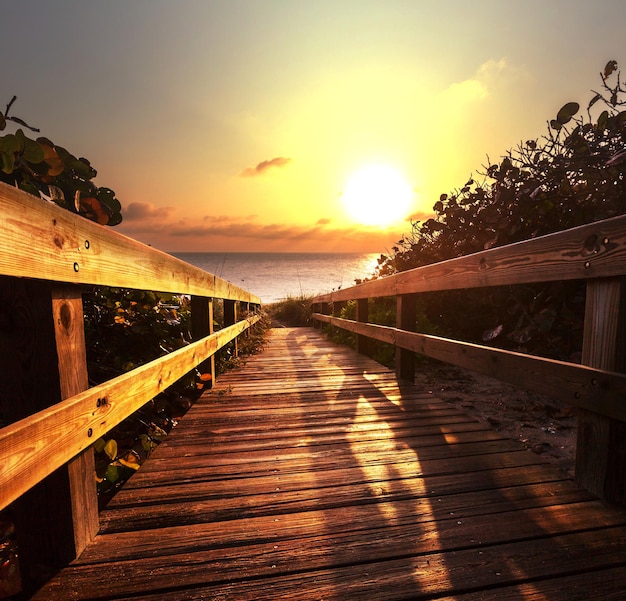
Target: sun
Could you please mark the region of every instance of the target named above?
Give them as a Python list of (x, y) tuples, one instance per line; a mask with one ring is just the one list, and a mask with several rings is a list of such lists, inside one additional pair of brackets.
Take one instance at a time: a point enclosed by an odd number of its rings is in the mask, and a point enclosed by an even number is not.
[(341, 197), (342, 202), (346, 211), (353, 220), (363, 225), (385, 227), (397, 222), (405, 220), (410, 212), (414, 191), (399, 171), (391, 167), (382, 165), (369, 165), (359, 170), (351, 176)]

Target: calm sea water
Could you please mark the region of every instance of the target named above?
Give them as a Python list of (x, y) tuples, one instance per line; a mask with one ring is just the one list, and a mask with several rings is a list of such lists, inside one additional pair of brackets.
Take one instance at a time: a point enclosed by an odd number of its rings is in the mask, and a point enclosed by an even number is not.
[(290, 297), (297, 297), (301, 295), (314, 295), (353, 285), (356, 278), (368, 277), (372, 274), (377, 263), (378, 254), (326, 253), (171, 253), (177, 257), (231, 282), (259, 296), (263, 303), (271, 303)]

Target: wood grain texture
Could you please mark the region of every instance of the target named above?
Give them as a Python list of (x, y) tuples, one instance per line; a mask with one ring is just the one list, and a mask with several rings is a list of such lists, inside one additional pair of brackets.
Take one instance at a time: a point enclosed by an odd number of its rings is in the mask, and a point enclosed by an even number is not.
[(260, 305), (260, 298), (229, 282), (178, 259), (70, 212), (52, 203), (43, 201), (15, 188), (0, 182), (0, 212), (4, 218), (0, 231), (0, 275), (5, 275), (79, 284), (88, 284), (187, 294), (245, 301)]
[(479, 424), (473, 429), (463, 427), (472, 421), (428, 391), (396, 380), (393, 372), (356, 353), (329, 343), (316, 329), (275, 329), (264, 352), (248, 359), (245, 366), (223, 376), (214, 389), (202, 397), (102, 514), (102, 531), (81, 556), (33, 597), (36, 601), (118, 599), (139, 601), (232, 600), (370, 601), (407, 599), (512, 600), (619, 599), (616, 592), (626, 588), (626, 511), (603, 506), (539, 456)]
[(155, 396), (209, 357), (257, 321), (259, 316), (252, 316), (190, 345), (76, 395), (0, 430), (0, 456), (3, 466), (0, 476), (0, 508), (4, 508), (46, 476), (85, 450), (96, 440)]
[[(611, 503), (626, 504), (626, 418), (619, 421), (611, 418), (591, 405), (579, 413), (576, 455), (576, 480), (580, 485), (606, 501)], [(626, 306), (625, 300), (622, 296), (622, 282), (620, 278), (606, 278), (589, 282), (587, 288), (582, 361), (584, 365), (606, 370), (616, 370), (617, 356), (617, 348), (623, 349), (626, 343), (618, 338), (620, 315)], [(626, 399), (622, 399), (622, 405), (626, 408)]]
[[(61, 399), (67, 399), (88, 389), (89, 385), (87, 365), (82, 296), (80, 287), (56, 284), (52, 289), (52, 317), (54, 323), (60, 385)], [(72, 527), (67, 534), (73, 534), (75, 555), (80, 554), (97, 533), (99, 526), (97, 492), (93, 476), (95, 469), (93, 450), (89, 448), (82, 452), (67, 465), (69, 492), (71, 503)]]
[(397, 273), (393, 275), (315, 297), (312, 303), (324, 303), (434, 291), (478, 287), (617, 276), (626, 274), (626, 216), (620, 216), (533, 239)]

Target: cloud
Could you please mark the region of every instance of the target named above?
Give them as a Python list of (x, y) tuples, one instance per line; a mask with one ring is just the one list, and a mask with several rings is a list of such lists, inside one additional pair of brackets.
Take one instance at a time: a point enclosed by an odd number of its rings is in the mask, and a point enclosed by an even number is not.
[(241, 177), (253, 177), (261, 175), (271, 168), (280, 168), (284, 167), (290, 163), (293, 159), (286, 157), (276, 157), (270, 160), (266, 160), (261, 162), (254, 167), (248, 167), (241, 172)]
[(500, 60), (491, 59), (480, 65), (474, 76), (459, 82), (455, 82), (451, 84), (444, 94), (447, 99), (453, 103), (479, 101), (487, 98), (502, 81), (508, 79), (516, 73), (517, 69), (512, 69), (505, 58), (498, 59)]
[(147, 202), (133, 202), (123, 209), (123, 217), (125, 222), (144, 221), (157, 221), (161, 220), (165, 221), (170, 219), (176, 213), (177, 209), (171, 206), (159, 207)]
[(116, 229), (124, 234), (166, 251), (190, 250), (213, 251), (239, 251), (243, 248), (255, 251), (264, 251), (268, 250), (318, 252), (323, 250), (353, 252), (376, 252), (390, 246), (390, 241), (397, 239), (398, 234), (376, 229), (352, 226), (340, 227), (330, 225), (331, 219), (321, 218), (317, 222), (308, 224), (296, 224), (283, 222), (262, 223), (257, 215), (230, 216), (224, 215), (183, 215), (175, 207), (157, 207), (145, 201), (129, 204), (123, 223)]

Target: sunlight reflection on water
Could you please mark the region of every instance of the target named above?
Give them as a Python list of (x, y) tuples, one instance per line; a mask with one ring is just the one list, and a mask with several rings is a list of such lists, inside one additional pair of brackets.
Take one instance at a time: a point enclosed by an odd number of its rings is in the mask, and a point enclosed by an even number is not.
[(289, 297), (310, 296), (348, 287), (354, 284), (354, 279), (372, 276), (379, 254), (333, 253), (172, 253), (177, 257), (231, 282), (259, 296), (263, 303), (271, 303)]

